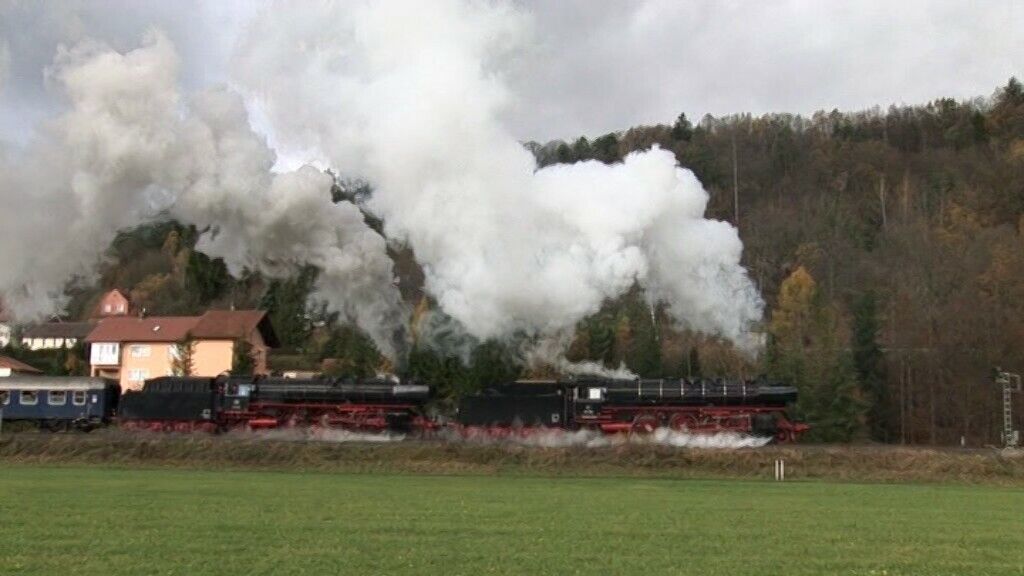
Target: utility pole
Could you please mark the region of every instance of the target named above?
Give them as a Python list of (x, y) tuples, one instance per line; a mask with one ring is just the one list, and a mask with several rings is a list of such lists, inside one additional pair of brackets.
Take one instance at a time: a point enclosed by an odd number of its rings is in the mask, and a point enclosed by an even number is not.
[(734, 126), (731, 139), (732, 147), (733, 175), (734, 201), (734, 223), (738, 231), (739, 225), (739, 209), (738, 186), (738, 170), (737, 153), (735, 133), (736, 128)]
[(1002, 386), (1003, 408), (1003, 440), (1005, 448), (1017, 448), (1020, 444), (1020, 435), (1019, 431), (1013, 428), (1012, 408), (1012, 394), (1021, 391), (1022, 387), (1020, 375), (1002, 371), (996, 367), (995, 382)]

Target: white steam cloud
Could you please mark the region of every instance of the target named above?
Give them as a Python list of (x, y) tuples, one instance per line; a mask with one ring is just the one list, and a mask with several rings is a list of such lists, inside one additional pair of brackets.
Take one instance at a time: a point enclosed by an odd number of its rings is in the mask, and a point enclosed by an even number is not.
[(368, 206), (384, 219), (387, 237), (409, 242), (425, 270), (427, 291), (475, 338), (505, 338), (518, 333), (544, 337), (563, 335), (608, 299), (620, 295), (638, 281), (652, 302), (664, 302), (680, 325), (731, 339), (746, 348), (754, 345), (748, 330), (762, 314), (762, 302), (740, 263), (742, 245), (733, 226), (703, 218), (708, 196), (691, 172), (677, 166), (671, 153), (657, 149), (628, 155), (622, 163), (608, 166), (594, 161), (537, 169), (534, 159), (500, 122), (510, 97), (497, 67), (510, 49), (525, 41), (526, 21), (504, 7), (452, 0), (439, 2), (321, 3), (294, 10), (271, 10), (251, 25), (236, 62), (237, 80), (259, 99), (278, 141), (294, 149), (316, 148), (336, 169), (366, 177), (376, 188)]
[(393, 356), (401, 342), (404, 318), (384, 240), (364, 223), (360, 210), (350, 203), (330, 203), (331, 177), (309, 166), (283, 175), (270, 172), (277, 157), (251, 129), (241, 97), (219, 87), (197, 95), (186, 106), (177, 88), (178, 57), (164, 35), (149, 32), (141, 48), (122, 54), (90, 41), (59, 52), (48, 76), (68, 97), (69, 110), (43, 129), (26, 150), (4, 157), (0, 166), (0, 236), (0, 291), (12, 312), (28, 319), (60, 311), (64, 283), (73, 275), (91, 276), (100, 255), (118, 231), (166, 213), (209, 230), (198, 247), (209, 255), (222, 257), (234, 273), (246, 267), (274, 276), (287, 275), (304, 262), (321, 267), (319, 290), (331, 306), (365, 327), (385, 353)]
[[(235, 59), (236, 81), (254, 100), (270, 125), (273, 140), (291, 151), (313, 150), (315, 158), (344, 173), (364, 177), (375, 189), (366, 207), (383, 219), (387, 238), (410, 245), (425, 273), (426, 289), (466, 333), (480, 340), (525, 335), (543, 342), (564, 342), (578, 322), (638, 282), (653, 305), (662, 302), (679, 325), (731, 339), (742, 347), (753, 347), (750, 326), (762, 317), (762, 302), (740, 263), (742, 244), (731, 225), (703, 218), (708, 196), (691, 172), (676, 165), (673, 154), (657, 148), (632, 154), (616, 165), (588, 162), (537, 169), (534, 159), (501, 122), (511, 97), (501, 75), (502, 64), (528, 39), (529, 21), (509, 7), (456, 0), (433, 2), (322, 2), (266, 12), (249, 25)], [(367, 331), (388, 356), (400, 355), (409, 313), (396, 288), (384, 238), (367, 226), (357, 205), (330, 202), (331, 177), (310, 166), (275, 174), (276, 154), (252, 128), (241, 96), (222, 86), (190, 96), (180, 94), (177, 53), (163, 34), (150, 31), (139, 49), (121, 53), (92, 41), (61, 49), (47, 74), (51, 85), (67, 96), (68, 111), (41, 128), (27, 149), (0, 154), (0, 293), (14, 313), (30, 318), (60, 311), (64, 283), (72, 276), (89, 276), (117, 231), (166, 214), (206, 229), (198, 249), (224, 259), (233, 272), (247, 267), (280, 277), (306, 262), (320, 267), (319, 296)]]

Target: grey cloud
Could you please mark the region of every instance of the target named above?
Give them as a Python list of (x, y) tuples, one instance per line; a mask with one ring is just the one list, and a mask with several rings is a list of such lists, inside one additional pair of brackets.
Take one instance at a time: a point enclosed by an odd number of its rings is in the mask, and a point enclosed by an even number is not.
[(962, 99), (988, 94), (1012, 75), (1024, 73), (1024, 44), (1018, 31), (1024, 29), (1024, 6), (1012, 1), (978, 3), (943, 1), (865, 2), (742, 2), (649, 0), (642, 2), (573, 0), (525, 3), (534, 16), (535, 46), (514, 63), (512, 84), (520, 99), (509, 119), (520, 138), (541, 140), (582, 134), (595, 135), (641, 123), (671, 122), (680, 111), (697, 118), (705, 114), (785, 112), (810, 113), (819, 109), (859, 109), (893, 103), (921, 103), (942, 95)]
[[(532, 43), (501, 63), (514, 101), (503, 119), (518, 138), (540, 140), (584, 134), (592, 136), (642, 123), (669, 122), (681, 111), (698, 118), (705, 113), (792, 111), (807, 114), (819, 109), (858, 109), (892, 103), (920, 103), (943, 95), (962, 99), (990, 93), (1010, 76), (1024, 74), (1024, 7), (1012, 0), (995, 0), (981, 4), (947, 0), (890, 2), (786, 1), (774, 3), (654, 0), (561, 0), (557, 2), (522, 0), (515, 4), (532, 15)], [(7, 87), (0, 95), (0, 139), (24, 141), (31, 126), (57, 109), (56, 97), (45, 89), (42, 70), (50, 63), (58, 43), (74, 43), (88, 35), (120, 50), (128, 49), (148, 27), (161, 28), (177, 47), (182, 59), (182, 84), (190, 92), (226, 78), (232, 45), (265, 2), (254, 0), (165, 2), (158, 0), (66, 0), (50, 2), (0, 0), (0, 37), (7, 37), (11, 55)], [(302, 10), (301, 5), (291, 5), (280, 17)]]
[(35, 126), (43, 119), (56, 115), (61, 109), (63, 96), (46, 82), (45, 71), (51, 64), (59, 45), (71, 46), (85, 39), (95, 40), (122, 52), (132, 49), (149, 28), (159, 29), (174, 43), (182, 61), (181, 80), (184, 89), (194, 91), (223, 79), (226, 61), (242, 23), (258, 6), (258, 1), (226, 0), (205, 3), (200, 0), (184, 0), (169, 2), (158, 0), (60, 0), (52, 1), (0, 0), (0, 38), (6, 38), (9, 49), (8, 83), (0, 96), (0, 139), (24, 143), (29, 139)]

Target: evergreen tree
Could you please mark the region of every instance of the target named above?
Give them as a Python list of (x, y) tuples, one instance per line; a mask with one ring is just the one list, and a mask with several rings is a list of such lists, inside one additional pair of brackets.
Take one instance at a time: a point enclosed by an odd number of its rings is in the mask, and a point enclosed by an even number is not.
[(697, 346), (692, 346), (684, 359), (685, 369), (681, 369), (678, 375), (682, 376), (683, 375), (690, 378), (699, 378), (703, 376), (700, 359), (699, 350)]
[(869, 290), (857, 299), (853, 308), (853, 362), (861, 392), (869, 407), (867, 414), (867, 423), (871, 438), (878, 441), (888, 441), (891, 437), (888, 421), (889, 400), (885, 383), (886, 378), (883, 354), (877, 340), (879, 331), (877, 305), (877, 299), (875, 293)]
[(256, 363), (255, 361), (253, 347), (247, 338), (239, 338), (234, 341), (233, 349), (232, 374), (237, 375), (253, 375)]
[(614, 364), (616, 336), (614, 326), (614, 316), (607, 313), (601, 313), (592, 317), (587, 323), (589, 351), (589, 358), (605, 365), (610, 366)]
[(598, 160), (605, 163), (614, 163), (622, 160), (619, 149), (619, 141), (618, 136), (614, 133), (610, 133), (596, 139), (593, 143), (592, 147), (593, 151), (593, 157)]
[(565, 143), (561, 142), (556, 149), (555, 154), (556, 162), (566, 164), (574, 162), (575, 161), (572, 149)]
[(625, 360), (628, 367), (639, 376), (647, 378), (658, 378), (662, 376), (662, 362), (660, 344), (652, 310), (643, 299), (640, 293), (631, 295), (631, 301), (629, 322), (631, 326), (631, 339)]
[(336, 361), (330, 375), (360, 377), (370, 377), (375, 375), (381, 361), (381, 355), (371, 339), (361, 330), (351, 324), (332, 328), (320, 354), (320, 360), (332, 359)]
[(439, 403), (450, 407), (455, 405), (459, 391), (466, 380), (467, 370), (460, 359), (453, 356), (443, 355), (431, 348), (424, 346), (414, 346), (408, 357), (406, 375), (413, 379), (430, 383), (434, 388), (435, 396)]
[(674, 140), (679, 141), (689, 142), (693, 135), (693, 127), (689, 120), (686, 117), (685, 113), (681, 113), (672, 127), (671, 131), (671, 135)]
[(187, 291), (196, 297), (200, 305), (206, 306), (212, 301), (222, 296), (230, 285), (232, 280), (224, 262), (221, 258), (212, 259), (200, 252), (190, 251), (188, 262), (185, 273), (185, 286)]
[(276, 332), (284, 347), (301, 348), (310, 335), (311, 326), (308, 303), (319, 271), (314, 266), (306, 266), (294, 277), (280, 280), (276, 279), (271, 282), (259, 306), (267, 311)]
[(592, 149), (590, 143), (586, 137), (579, 137), (574, 143), (572, 147), (572, 154), (575, 161), (587, 160), (592, 158)]
[(464, 378), (460, 383), (456, 392), (462, 394), (478, 391), (490, 385), (510, 382), (516, 380), (520, 375), (521, 367), (506, 346), (496, 340), (489, 340), (475, 347), (471, 355), (470, 362)]

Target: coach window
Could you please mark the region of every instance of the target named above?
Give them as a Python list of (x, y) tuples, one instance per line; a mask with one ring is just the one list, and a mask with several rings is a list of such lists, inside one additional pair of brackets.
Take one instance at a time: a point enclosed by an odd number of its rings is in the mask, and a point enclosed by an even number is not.
[(10, 392), (3, 389), (0, 393), (0, 405), (5, 405), (9, 404), (10, 400)]
[(80, 390), (73, 392), (72, 400), (73, 404), (77, 406), (81, 406), (86, 404), (86, 399), (87, 395), (85, 391)]
[(20, 397), (19, 401), (21, 405), (36, 405), (38, 402), (38, 391), (23, 391), (20, 393)]
[(48, 404), (54, 406), (58, 406), (65, 405), (67, 401), (67, 395), (66, 391), (60, 391), (52, 390), (48, 392)]

